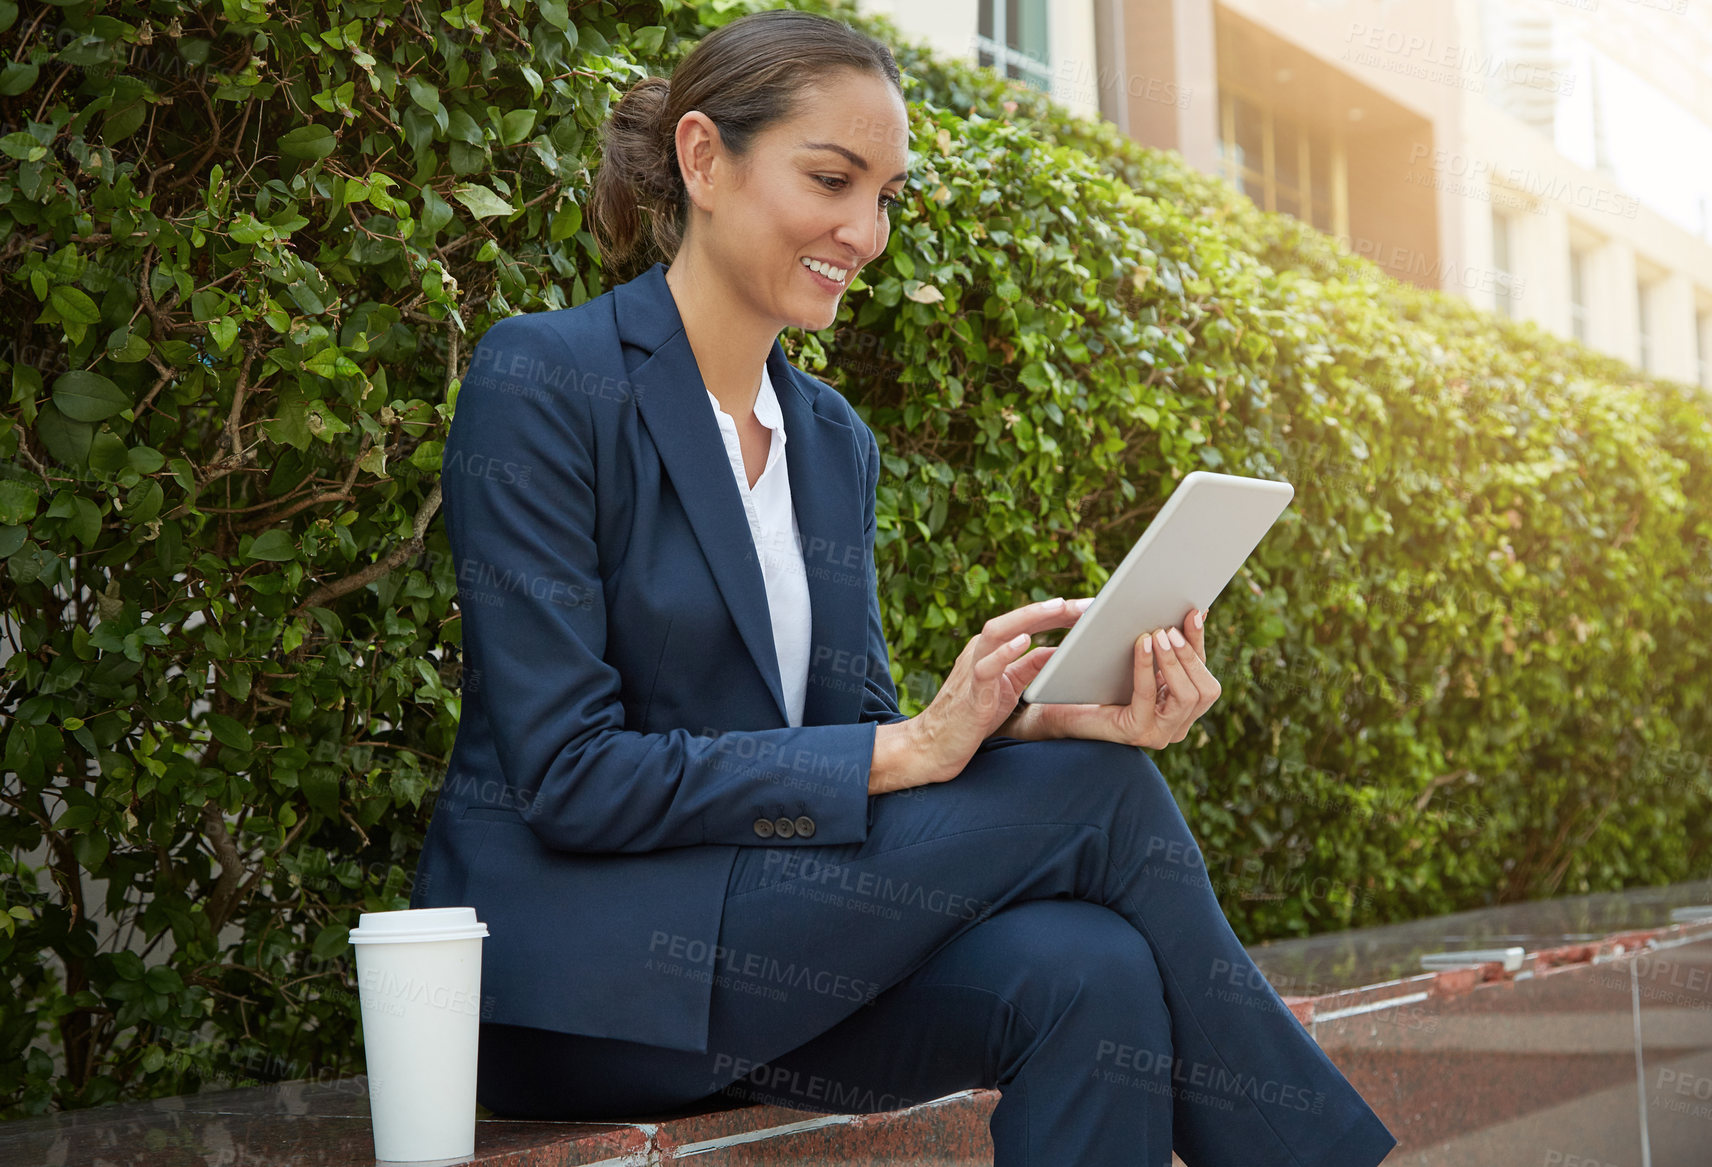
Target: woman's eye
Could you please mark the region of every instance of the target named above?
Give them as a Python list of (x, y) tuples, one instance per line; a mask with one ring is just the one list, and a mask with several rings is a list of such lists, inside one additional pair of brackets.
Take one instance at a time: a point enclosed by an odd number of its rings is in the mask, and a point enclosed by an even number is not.
[[(814, 179), (830, 190), (842, 190), (849, 182), (841, 176), (814, 175)], [(881, 194), (879, 206), (883, 210), (888, 210), (898, 204), (900, 196), (893, 194)]]

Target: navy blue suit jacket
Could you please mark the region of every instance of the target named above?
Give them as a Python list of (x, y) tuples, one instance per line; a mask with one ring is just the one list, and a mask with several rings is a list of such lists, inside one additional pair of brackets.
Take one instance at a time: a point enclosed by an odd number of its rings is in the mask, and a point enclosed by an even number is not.
[[(881, 626), (873, 555), (879, 452), (872, 432), (837, 391), (790, 366), (776, 339), (766, 361), (787, 430), (790, 490), (803, 541), (812, 614), (812, 650), (802, 727), (788, 727), (760, 562), (714, 414), (664, 273), (662, 265), (576, 308), (513, 316), (493, 324), (479, 341), (459, 393), (442, 460), (443, 509), (458, 582), (465, 666), (460, 725), (413, 885), (412, 907), (471, 905), (489, 928), (482, 964), (482, 1019), (704, 1052), (723, 896), (738, 847), (860, 843), (869, 828), (868, 780), (877, 724), (901, 720)], [(757, 833), (781, 818), (810, 821), (812, 834)]]

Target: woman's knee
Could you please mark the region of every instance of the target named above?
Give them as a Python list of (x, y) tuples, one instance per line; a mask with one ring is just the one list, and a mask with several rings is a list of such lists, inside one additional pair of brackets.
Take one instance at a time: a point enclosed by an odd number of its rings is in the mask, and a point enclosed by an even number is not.
[(1129, 789), (1138, 789), (1170, 797), (1169, 788), (1162, 774), (1144, 748), (1105, 740), (1083, 739), (1053, 739), (1046, 744), (1059, 751), (1054, 761), (1077, 779), (1090, 782), (1104, 781)]
[(1026, 900), (1012, 905), (980, 924), (993, 948), (985, 957), (1009, 982), (1004, 992), (1019, 999), (1016, 1003), (1055, 1001), (1064, 1006), (1077, 999), (1099, 1003), (1163, 1001), (1163, 986), (1155, 958), (1145, 937), (1126, 919), (1109, 907), (1079, 899)]
[[(1156, 960), (1148, 941), (1134, 925), (1110, 907), (1085, 901), (1044, 901), (1059, 904), (1054, 916), (1057, 962), (1070, 965), (1068, 977), (1080, 988), (1095, 995), (1126, 1001), (1163, 999), (1163, 984)], [(1043, 968), (1050, 969), (1051, 951), (1040, 953)]]
[(1143, 748), (1100, 739), (1059, 738), (1011, 743), (1000, 748), (984, 749), (972, 757), (967, 772), (982, 782), (1009, 776), (1028, 782), (1038, 781), (1041, 775), (1048, 773), (1087, 788), (1109, 786), (1125, 790), (1140, 789), (1170, 797), (1169, 789), (1160, 771)]
[(1060, 739), (1046, 744), (1064, 747), (1053, 760), (1055, 771), (1089, 797), (1114, 808), (1129, 808), (1131, 821), (1146, 835), (1151, 833), (1155, 847), (1182, 842), (1187, 836), (1186, 823), (1174, 795), (1158, 767), (1142, 748), (1102, 740)]
[(1128, 921), (1107, 907), (1076, 899), (1025, 900), (981, 925), (998, 924), (993, 966), (1002, 980), (993, 989), (1025, 1024), (1010, 1027), (999, 1060), (999, 1084), (1011, 1081), (1030, 1057), (1049, 1045), (1057, 1049), (1053, 1057), (1097, 1071), (1101, 1058), (1119, 1049), (1170, 1050), (1170, 1024), (1160, 972), (1147, 941)]

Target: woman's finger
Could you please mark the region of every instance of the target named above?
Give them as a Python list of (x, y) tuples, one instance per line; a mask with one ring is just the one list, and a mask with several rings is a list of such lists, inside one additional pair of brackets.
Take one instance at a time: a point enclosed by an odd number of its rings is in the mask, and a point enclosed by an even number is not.
[(1204, 664), (1206, 660), (1204, 625), (1196, 620), (1199, 615), (1204, 622), (1204, 610), (1197, 609), (1190, 612), (1184, 619), (1182, 631), (1190, 647), (1192, 647), (1199, 661)]
[[(1167, 717), (1174, 729), (1185, 729), (1198, 713), (1200, 694), (1182, 660), (1184, 654), (1194, 660), (1193, 652), (1185, 644), (1179, 645), (1172, 642), (1169, 630), (1160, 630), (1154, 637), (1154, 652), (1159, 657), (1162, 676), (1169, 687), (1178, 712), (1174, 715), (1167, 706)], [(1180, 632), (1177, 639), (1182, 639)]]
[(984, 685), (998, 678), (1029, 649), (1031, 637), (1025, 632), (1014, 636), (977, 659), (974, 672), (976, 681)]
[[(1163, 682), (1174, 695), (1193, 705), (1197, 691), (1192, 679), (1185, 666), (1179, 651), (1183, 654), (1194, 655), (1186, 646), (1173, 643), (1170, 629), (1160, 629), (1154, 635), (1154, 653), (1157, 658)], [(1177, 638), (1182, 639), (1180, 631)]]
[(1017, 634), (1034, 632), (1067, 625), (1070, 607), (1061, 596), (1031, 604), (995, 616), (987, 620), (978, 636), (983, 641), (982, 648), (989, 651), (1012, 640)]
[(1144, 634), (1133, 644), (1134, 664), (1132, 706), (1139, 704), (1144, 708), (1152, 707), (1158, 699), (1158, 688), (1155, 674), (1157, 653), (1153, 648), (1151, 634)]
[(1222, 686), (1207, 668), (1202, 657), (1186, 650), (1180, 654), (1180, 660), (1195, 689), (1199, 699), (1196, 709), (1196, 717), (1208, 710), (1222, 693)]
[(1046, 662), (1055, 651), (1057, 646), (1035, 646), (1005, 668), (1006, 675), (1017, 684), (1019, 690), (1027, 685), (1044, 666)]

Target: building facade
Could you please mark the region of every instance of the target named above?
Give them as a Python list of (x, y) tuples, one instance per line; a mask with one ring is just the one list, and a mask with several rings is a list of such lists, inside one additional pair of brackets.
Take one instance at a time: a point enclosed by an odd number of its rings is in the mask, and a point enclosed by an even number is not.
[(1230, 177), (1260, 206), (1308, 221), (1402, 280), (1460, 294), (1484, 308), (1531, 321), (1660, 376), (1712, 388), (1712, 4), (1696, 0), (936, 0), (863, 0), (863, 8), (886, 14), (908, 35), (1041, 88), (1081, 116), (1106, 118), (1140, 142), (1177, 151), (1193, 166)]

